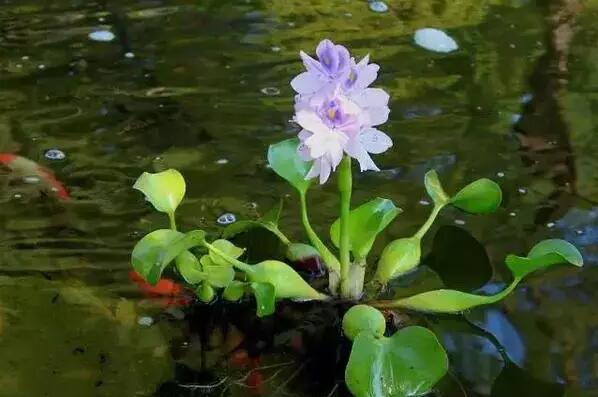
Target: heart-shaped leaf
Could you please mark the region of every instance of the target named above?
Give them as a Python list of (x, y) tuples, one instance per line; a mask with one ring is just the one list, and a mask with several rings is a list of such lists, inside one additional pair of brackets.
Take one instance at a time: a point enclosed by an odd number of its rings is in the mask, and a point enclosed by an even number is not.
[(175, 241), (184, 236), (183, 234), (169, 229), (159, 229), (144, 236), (135, 246), (132, 252), (131, 261), (134, 269), (150, 284), (155, 285), (159, 280), (164, 269), (168, 263), (162, 263), (160, 259), (162, 252)]
[[(349, 220), (350, 248), (356, 258), (364, 259), (371, 249), (377, 235), (386, 228), (395, 217), (403, 211), (396, 207), (391, 200), (380, 198), (376, 198), (350, 211)], [(340, 235), (340, 219), (337, 219), (331, 227), (330, 232), (331, 239), (336, 246), (339, 247)]]
[(392, 279), (409, 272), (415, 268), (419, 264), (421, 257), (421, 240), (416, 237), (398, 239), (390, 243), (383, 251), (380, 258), (374, 279), (383, 284), (385, 284)]
[(450, 199), (450, 204), (464, 211), (475, 214), (482, 214), (494, 212), (500, 206), (502, 199), (502, 192), (498, 184), (489, 179), (483, 178), (473, 182), (466, 186)]
[(506, 256), (506, 264), (513, 273), (514, 279), (502, 292), (488, 296), (465, 293), (460, 291), (444, 289), (431, 291), (390, 302), (382, 302), (376, 305), (377, 307), (392, 308), (407, 308), (420, 311), (440, 313), (458, 313), (477, 306), (491, 304), (497, 302), (505, 297), (514, 290), (522, 278), (535, 271), (555, 264), (568, 263), (577, 266), (583, 266), (583, 259), (577, 249), (571, 244), (563, 240), (546, 240), (539, 243), (531, 249), (527, 257), (520, 257), (513, 255)]
[(193, 284), (197, 284), (207, 278), (207, 274), (202, 271), (201, 265), (199, 261), (195, 255), (188, 251), (184, 251), (175, 258), (175, 262), (178, 270), (181, 275), (188, 283)]
[(378, 310), (370, 306), (361, 304), (351, 307), (345, 314), (342, 321), (342, 328), (345, 335), (348, 339), (353, 340), (357, 335), (363, 331), (368, 331), (377, 336), (383, 336), (386, 328), (386, 321), (384, 315)]
[(417, 326), (412, 326), (400, 330), (389, 338), (377, 336), (367, 331), (361, 332), (354, 340), (350, 358), (345, 373), (345, 381), (352, 394), (357, 397), (399, 397), (418, 396), (428, 393), (432, 388), (446, 373), (448, 369), (448, 359), (446, 353), (434, 334), (428, 329)]
[(436, 170), (431, 170), (426, 173), (425, 178), (425, 187), (428, 194), (432, 199), (436, 206), (443, 206), (447, 204), (450, 199), (448, 195), (445, 192), (438, 177)]
[[(229, 257), (236, 259), (240, 257), (245, 251), (245, 250), (236, 246), (228, 240), (220, 239), (211, 243), (213, 247), (217, 249), (221, 252)], [(227, 266), (230, 264), (220, 256), (214, 252), (210, 250), (209, 256), (214, 264), (219, 265)]]
[(271, 168), (280, 176), (288, 182), (302, 194), (305, 194), (312, 182), (305, 178), (312, 163), (303, 161), (298, 155), (299, 139), (293, 138), (269, 146), (268, 154), (268, 162)]
[(170, 169), (165, 171), (157, 173), (149, 173), (145, 172), (138, 178), (133, 187), (145, 194), (146, 198), (154, 207), (157, 211), (173, 214), (185, 195), (186, 187), (185, 181), (182, 175), (176, 169)]
[(270, 315), (274, 313), (275, 309), (275, 288), (272, 284), (268, 283), (258, 282), (251, 282), (251, 288), (253, 292), (256, 299), (256, 308), (257, 316), (261, 318)]

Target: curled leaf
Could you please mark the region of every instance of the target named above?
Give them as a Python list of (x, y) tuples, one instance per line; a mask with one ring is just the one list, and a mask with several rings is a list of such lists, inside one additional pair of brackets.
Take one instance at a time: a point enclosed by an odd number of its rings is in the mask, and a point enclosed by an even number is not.
[(222, 296), (225, 300), (232, 301), (232, 302), (240, 300), (244, 295), (247, 288), (247, 283), (239, 281), (234, 280), (223, 290)]
[(388, 283), (391, 279), (395, 278), (412, 270), (419, 264), (421, 257), (421, 240), (415, 236), (410, 238), (401, 238), (390, 243), (383, 251), (380, 258), (374, 279), (384, 284)]
[(256, 282), (252, 282), (250, 285), (256, 299), (257, 316), (261, 318), (270, 315), (274, 313), (275, 309), (275, 288), (272, 284), (268, 283)]
[(132, 252), (131, 258), (132, 266), (144, 280), (153, 285), (155, 285), (159, 280), (163, 271), (168, 264), (159, 260), (164, 250), (173, 242), (181, 238), (184, 234), (168, 229), (159, 229), (144, 236), (135, 246)]
[(353, 340), (357, 335), (363, 331), (367, 331), (377, 336), (383, 336), (386, 326), (386, 321), (383, 314), (379, 310), (367, 305), (355, 305), (348, 310), (345, 314), (342, 321), (342, 328), (345, 335), (349, 340)]
[(439, 179), (436, 170), (431, 170), (426, 173), (424, 182), (427, 193), (433, 199), (434, 205), (439, 206), (443, 206), (447, 204), (450, 199), (444, 190)]

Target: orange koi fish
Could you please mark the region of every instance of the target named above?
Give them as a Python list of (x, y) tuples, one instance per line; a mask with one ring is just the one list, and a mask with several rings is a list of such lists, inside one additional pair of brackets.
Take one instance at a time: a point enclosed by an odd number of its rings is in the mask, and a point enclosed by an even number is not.
[(161, 278), (156, 285), (152, 285), (145, 281), (138, 272), (131, 270), (129, 273), (130, 280), (136, 283), (146, 298), (162, 298), (161, 302), (161, 306), (168, 307), (172, 306), (181, 307), (187, 306), (193, 302), (193, 298), (187, 292), (183, 286), (170, 279), (165, 278)]
[(44, 184), (45, 190), (52, 192), (57, 197), (62, 200), (66, 200), (70, 199), (70, 195), (62, 183), (57, 179), (52, 171), (27, 158), (10, 153), (0, 153), (0, 163), (7, 167), (13, 173), (24, 176), (34, 176), (39, 177), (40, 181)]

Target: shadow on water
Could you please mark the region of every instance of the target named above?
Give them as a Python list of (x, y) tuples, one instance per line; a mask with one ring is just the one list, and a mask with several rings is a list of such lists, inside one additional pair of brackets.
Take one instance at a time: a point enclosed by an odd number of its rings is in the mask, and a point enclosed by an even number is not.
[[(481, 396), (570, 397), (598, 395), (598, 318), (596, 314), (598, 273), (598, 139), (596, 118), (598, 79), (597, 27), (598, 2), (575, 0), (508, 1), (496, 0), (428, 1), (388, 1), (388, 12), (373, 12), (366, 1), (189, 1), (176, 0), (74, 1), (0, 0), (0, 153), (15, 153), (51, 170), (68, 191), (69, 200), (58, 200), (50, 187), (23, 171), (0, 166), (0, 397), (35, 396), (347, 396), (342, 377), (350, 347), (338, 331), (345, 305), (280, 304), (272, 318), (256, 319), (252, 303), (183, 306), (142, 296), (128, 277), (130, 249), (142, 235), (165, 223), (130, 186), (141, 172), (177, 167), (188, 180), (187, 199), (178, 211), (181, 229), (204, 228), (214, 235), (222, 230), (215, 219), (228, 212), (240, 219), (257, 218), (284, 196), (286, 207), (281, 224), (290, 237), (304, 239), (296, 214), (297, 202), (283, 182), (265, 166), (265, 147), (296, 132), (288, 122), (292, 111), (291, 77), (299, 71), (298, 51), (311, 49), (322, 36), (350, 46), (360, 57), (368, 53), (382, 66), (379, 82), (392, 96), (391, 120), (384, 126), (396, 148), (380, 158), (381, 172), (356, 177), (355, 205), (374, 195), (391, 198), (406, 211), (374, 248), (378, 253), (385, 241), (412, 233), (431, 208), (421, 183), (426, 169), (436, 168), (449, 192), (475, 178), (488, 177), (499, 181), (506, 196), (497, 214), (478, 218), (447, 209), (426, 242), (422, 269), (397, 284), (396, 295), (446, 286), (466, 291), (494, 292), (510, 280), (502, 262), (506, 253), (524, 253), (537, 239), (563, 237), (581, 247), (587, 264), (582, 270), (558, 268), (531, 277), (501, 304), (452, 317), (405, 314), (388, 317), (390, 329), (417, 322), (436, 331), (450, 355), (451, 371), (433, 394), (446, 397)], [(423, 27), (443, 28), (460, 46), (451, 54), (433, 53), (413, 45), (413, 31)], [(315, 226), (323, 236), (337, 212), (332, 185), (309, 193)], [(252, 261), (281, 253), (276, 241), (263, 234), (239, 236)], [(49, 149), (60, 149), (64, 159), (46, 155)], [(90, 40), (91, 32), (100, 32), (108, 41)], [(322, 278), (309, 269), (305, 273), (317, 284)]]

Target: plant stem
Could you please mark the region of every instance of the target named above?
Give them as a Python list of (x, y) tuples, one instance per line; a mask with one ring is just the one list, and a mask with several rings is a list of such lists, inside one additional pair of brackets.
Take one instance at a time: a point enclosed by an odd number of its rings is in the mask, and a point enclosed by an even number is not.
[(340, 194), (340, 239), (339, 243), (340, 251), (341, 281), (341, 296), (348, 297), (351, 282), (349, 281), (350, 275), (351, 258), (350, 255), (350, 237), (349, 224), (352, 186), (351, 159), (349, 156), (345, 156), (341, 162), (339, 172), (338, 183), (338, 187)]
[(177, 231), (176, 220), (175, 221), (175, 216), (174, 212), (168, 212), (168, 216), (170, 221), (170, 226), (171, 230), (176, 231)]
[(432, 225), (439, 213), (442, 209), (444, 206), (444, 204), (440, 205), (435, 205), (427, 220), (414, 235), (413, 237), (415, 237), (421, 239), (425, 235)]
[(275, 235), (276, 235), (283, 244), (288, 246), (291, 242), (288, 238), (281, 230), (276, 227), (271, 227), (273, 228), (267, 228)]
[(235, 258), (233, 258), (224, 253), (220, 250), (209, 243), (205, 242), (204, 245), (209, 250), (219, 256), (226, 261), (231, 265), (244, 272), (249, 274), (255, 272), (252, 266), (246, 263), (242, 262)]
[(340, 278), (340, 271), (341, 267), (338, 260), (320, 239), (312, 228), (308, 218), (306, 198), (305, 193), (300, 193), (301, 216), (303, 225), (307, 235), (312, 245), (316, 248), (328, 270), (329, 274), (329, 289), (334, 295), (337, 291)]

